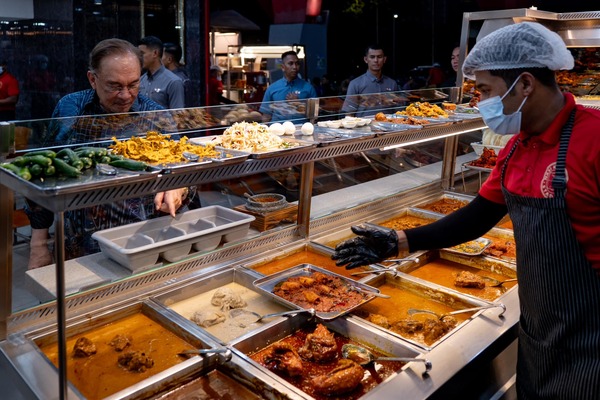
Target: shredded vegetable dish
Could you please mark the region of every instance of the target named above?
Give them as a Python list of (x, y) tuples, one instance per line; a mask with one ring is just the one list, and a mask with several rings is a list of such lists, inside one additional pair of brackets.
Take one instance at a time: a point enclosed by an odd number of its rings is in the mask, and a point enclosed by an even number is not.
[(297, 143), (289, 142), (274, 134), (270, 133), (267, 126), (253, 122), (240, 122), (235, 123), (224, 131), (223, 135), (217, 138), (216, 142), (225, 148), (255, 153), (289, 148), (297, 146)]
[(120, 141), (115, 137), (111, 138), (116, 142), (109, 147), (115, 153), (130, 159), (146, 162), (152, 164), (162, 164), (183, 162), (187, 161), (183, 154), (184, 152), (196, 154), (201, 158), (216, 157), (220, 157), (220, 152), (215, 149), (215, 144), (208, 144), (205, 146), (201, 146), (188, 143), (188, 138), (184, 136), (178, 141), (170, 139), (170, 135), (163, 135), (155, 131), (148, 131), (146, 137), (131, 137), (130, 139)]

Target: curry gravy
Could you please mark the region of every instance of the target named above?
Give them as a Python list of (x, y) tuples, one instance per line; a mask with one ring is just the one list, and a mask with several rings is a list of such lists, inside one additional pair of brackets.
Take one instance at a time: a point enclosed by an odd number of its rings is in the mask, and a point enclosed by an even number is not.
[[(367, 319), (370, 314), (376, 314), (386, 317), (391, 325), (400, 320), (410, 318), (420, 321), (430, 318), (435, 318), (435, 316), (426, 314), (416, 314), (411, 316), (407, 313), (408, 309), (412, 308), (429, 310), (441, 315), (458, 309), (441, 302), (436, 301), (389, 283), (386, 283), (378, 287), (383, 294), (391, 295), (391, 299), (376, 298), (356, 309), (354, 313), (358, 316)], [(425, 339), (423, 333), (407, 334), (393, 331), (408, 339), (428, 345), (433, 344)], [(467, 320), (473, 313), (458, 314), (453, 316), (459, 324)]]
[(339, 267), (335, 265), (335, 261), (331, 259), (329, 255), (321, 254), (309, 249), (304, 249), (295, 253), (289, 254), (277, 259), (260, 264), (250, 265), (249, 267), (265, 275), (270, 275), (301, 264), (311, 264), (351, 279), (357, 280), (362, 278), (366, 275), (351, 276), (350, 274), (359, 271), (367, 270), (367, 267), (361, 267), (347, 271), (344, 267)]
[[(142, 313), (138, 313), (119, 320), (68, 338), (66, 346), (67, 352), (67, 379), (88, 399), (102, 399), (186, 360), (176, 354), (185, 349), (191, 349), (196, 348)], [(128, 351), (138, 351), (143, 352), (154, 360), (154, 365), (143, 372), (131, 372), (118, 365), (118, 356)], [(76, 340), (84, 336), (91, 340), (97, 346), (97, 352), (89, 357), (77, 358), (73, 357), (72, 350)], [(118, 333), (130, 337), (132, 343), (121, 352), (117, 352), (113, 347), (108, 344)], [(58, 350), (57, 343), (41, 346), (41, 350), (56, 367), (58, 361)]]
[(491, 287), (487, 286), (482, 289), (458, 287), (454, 285), (454, 281), (457, 274), (462, 271), (468, 271), (480, 276), (492, 278), (501, 281), (512, 277), (502, 275), (489, 271), (458, 264), (458, 263), (442, 259), (437, 259), (415, 269), (407, 273), (413, 276), (477, 297), (489, 301), (494, 301), (509, 289), (514, 286), (516, 282), (505, 283), (502, 287)]

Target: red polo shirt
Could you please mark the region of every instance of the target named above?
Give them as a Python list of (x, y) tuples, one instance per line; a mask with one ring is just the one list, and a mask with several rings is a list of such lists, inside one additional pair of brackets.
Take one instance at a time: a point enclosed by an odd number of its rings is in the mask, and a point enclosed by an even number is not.
[[(8, 97), (15, 96), (19, 95), (19, 87), (18, 82), (14, 76), (8, 72), (4, 72), (4, 73), (0, 75), (0, 99), (5, 99)], [(15, 110), (17, 105), (13, 104), (7, 105), (2, 103), (0, 106), (0, 110), (4, 111), (9, 110)]]
[[(575, 122), (572, 133), (566, 161), (567, 188), (566, 195), (567, 212), (570, 218), (577, 238), (594, 268), (600, 269), (600, 111), (576, 105), (572, 94), (565, 94), (566, 104), (545, 132), (540, 135), (531, 137), (527, 141), (524, 134), (520, 132), (521, 141), (507, 165), (504, 182), (507, 189), (514, 194), (529, 197), (542, 198), (553, 197), (553, 190), (551, 184), (554, 175), (561, 131), (573, 107), (577, 107)], [(496, 166), (480, 190), (480, 194), (487, 199), (499, 203), (505, 203), (501, 190), (500, 175), (508, 153), (517, 138), (516, 134), (499, 154)]]

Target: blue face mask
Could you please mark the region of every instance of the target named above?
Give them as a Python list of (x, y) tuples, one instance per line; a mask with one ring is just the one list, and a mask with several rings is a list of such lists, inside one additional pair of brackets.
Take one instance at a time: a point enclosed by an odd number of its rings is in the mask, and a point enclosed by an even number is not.
[(525, 98), (515, 113), (507, 115), (504, 114), (504, 107), (502, 101), (517, 83), (520, 78), (520, 75), (502, 97), (496, 96), (490, 98), (479, 102), (478, 107), (484, 121), (489, 128), (497, 134), (504, 135), (516, 134), (520, 132), (521, 126), (521, 117), (522, 115), (520, 111), (527, 99), (527, 97)]
[(0, 66), (0, 75), (3, 74), (4, 70), (3, 67)]

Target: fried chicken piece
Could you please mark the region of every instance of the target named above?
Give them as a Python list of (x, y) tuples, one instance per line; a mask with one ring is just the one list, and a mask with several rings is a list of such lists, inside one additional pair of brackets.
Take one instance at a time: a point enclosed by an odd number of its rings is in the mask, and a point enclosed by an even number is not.
[(108, 344), (113, 347), (114, 347), (115, 351), (120, 352), (122, 351), (131, 344), (131, 339), (125, 335), (119, 334), (117, 334)]
[(416, 333), (422, 331), (424, 327), (424, 323), (420, 321), (415, 320), (411, 318), (403, 319), (396, 322), (393, 326), (393, 330), (397, 331), (397, 332), (411, 335)]
[(216, 311), (206, 310), (200, 310), (202, 311), (197, 311), (191, 316), (190, 320), (198, 325), (202, 327), (209, 327), (225, 321), (226, 317), (224, 313)]
[(73, 357), (81, 358), (88, 357), (94, 354), (96, 354), (97, 350), (96, 346), (91, 340), (86, 337), (80, 337), (75, 343), (73, 349)]
[(455, 286), (459, 287), (468, 288), (472, 288), (481, 289), (485, 288), (485, 281), (479, 276), (471, 272), (467, 271), (462, 271), (457, 274), (454, 282)]
[(279, 343), (274, 343), (269, 350), (271, 351), (264, 357), (265, 366), (269, 369), (275, 372), (287, 374), (292, 377), (301, 375), (303, 370), (302, 360), (299, 355), (289, 344)]
[(118, 363), (129, 371), (136, 372), (144, 372), (148, 368), (153, 367), (154, 363), (153, 359), (145, 355), (145, 353), (138, 351), (130, 351), (119, 355), (118, 359)]
[(373, 323), (386, 329), (390, 328), (390, 324), (388, 318), (384, 316), (377, 314), (370, 314), (367, 319), (369, 321)]
[(312, 291), (308, 290), (304, 290), (303, 294), (307, 302), (311, 303), (315, 303), (319, 300), (320, 296), (316, 293)]
[(211, 300), (211, 304), (216, 306), (220, 306), (222, 311), (228, 311), (229, 309), (246, 307), (246, 303), (239, 294), (235, 292), (230, 288), (223, 287), (216, 290)]
[(453, 329), (457, 325), (457, 321), (454, 317), (446, 316), (441, 319), (427, 319), (425, 323), (423, 328), (424, 332), (424, 337), (427, 343), (431, 343), (438, 339)]
[(312, 385), (315, 391), (324, 395), (340, 395), (354, 390), (360, 383), (364, 375), (364, 370), (360, 365), (353, 361), (348, 359), (340, 359), (337, 364), (336, 368), (326, 374), (314, 377), (312, 380)]
[(331, 361), (337, 356), (337, 345), (335, 339), (334, 334), (327, 329), (324, 325), (318, 324), (314, 332), (307, 335), (304, 346), (298, 350), (299, 355), (304, 359), (319, 362)]

